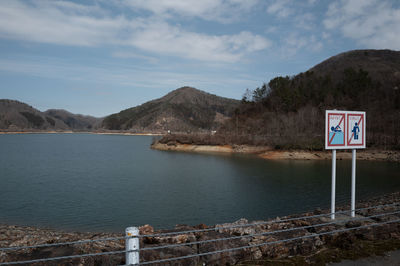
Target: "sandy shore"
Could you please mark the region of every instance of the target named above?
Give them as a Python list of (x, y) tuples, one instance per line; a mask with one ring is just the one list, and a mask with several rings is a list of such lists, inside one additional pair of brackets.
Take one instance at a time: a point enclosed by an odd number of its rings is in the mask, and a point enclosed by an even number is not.
[[(265, 146), (228, 145), (220, 146), (202, 145), (180, 144), (175, 144), (171, 145), (159, 143), (152, 144), (153, 149), (168, 151), (202, 152), (215, 153), (232, 153), (255, 154), (264, 159), (273, 160), (285, 160), (289, 159), (298, 160), (326, 160), (331, 159), (332, 153), (329, 151), (307, 151), (297, 150), (289, 151), (275, 150), (271, 147)], [(357, 159), (361, 160), (382, 161), (391, 161), (400, 162), (400, 151), (389, 151), (366, 149), (366, 150), (357, 150)], [(351, 151), (347, 151), (337, 150), (337, 160), (350, 159), (352, 156)]]

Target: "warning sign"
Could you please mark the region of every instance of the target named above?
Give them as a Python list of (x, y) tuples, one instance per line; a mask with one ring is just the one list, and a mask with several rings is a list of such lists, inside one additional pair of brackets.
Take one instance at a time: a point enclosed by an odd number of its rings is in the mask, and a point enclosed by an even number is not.
[(365, 148), (365, 112), (347, 112), (347, 146), (351, 147), (352, 148)]
[(335, 111), (326, 111), (326, 118), (325, 141), (325, 149), (346, 149), (365, 148), (365, 112), (341, 111)]
[(345, 131), (346, 133), (345, 126), (346, 114), (345, 112), (337, 111), (326, 112), (326, 128), (327, 126), (326, 133), (326, 149), (335, 149), (342, 148), (346, 146), (345, 137)]

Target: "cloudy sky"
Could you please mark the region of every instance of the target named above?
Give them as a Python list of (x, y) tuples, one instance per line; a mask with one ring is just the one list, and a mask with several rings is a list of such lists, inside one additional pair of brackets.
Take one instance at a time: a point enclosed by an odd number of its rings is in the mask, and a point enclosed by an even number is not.
[(158, 98), (172, 90), (184, 86), (191, 86), (217, 95), (240, 99), (246, 88), (253, 89), (277, 75), (293, 75), (304, 71), (333, 55), (353, 49), (387, 49), (400, 50), (400, 0), (311, 0), (305, 1), (283, 0), (126, 0), (61, 1), (52, 0), (0, 0), (0, 98), (14, 99), (25, 102), (43, 111), (50, 108), (65, 109), (75, 113), (102, 116)]

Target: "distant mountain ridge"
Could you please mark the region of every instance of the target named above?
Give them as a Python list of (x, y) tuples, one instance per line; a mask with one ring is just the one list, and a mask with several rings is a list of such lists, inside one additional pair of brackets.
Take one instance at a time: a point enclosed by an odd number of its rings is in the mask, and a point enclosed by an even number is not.
[(42, 112), (25, 103), (14, 100), (0, 99), (0, 131), (7, 131), (11, 132), (24, 131), (111, 131), (115, 130), (122, 131), (129, 131), (133, 133), (166, 133), (168, 130), (176, 132), (197, 132), (207, 130), (212, 130), (218, 128), (225, 120), (229, 119), (240, 102), (237, 100), (221, 97), (201, 91), (191, 87), (182, 87), (171, 92), (161, 98), (150, 101), (138, 106), (127, 109), (115, 114), (110, 115), (104, 118), (99, 118), (71, 113), (65, 110), (57, 109), (52, 109)]
[(241, 103), (237, 100), (221, 97), (190, 87), (182, 87), (171, 92), (161, 98), (147, 102), (139, 106), (127, 109), (115, 114), (106, 117), (103, 121), (102, 128), (110, 130), (129, 130), (139, 132), (159, 132), (174, 131), (185, 132), (189, 131), (193, 132), (218, 128), (224, 121), (232, 116), (235, 108)]
[(42, 112), (25, 103), (14, 100), (0, 99), (0, 131), (13, 131), (11, 132), (19, 131), (65, 131), (69, 130), (82, 131), (89, 131), (95, 128), (100, 124), (102, 119), (89, 116), (78, 115), (70, 113), (64, 110), (57, 110), (53, 109)]
[(50, 109), (46, 111), (45, 110), (44, 114), (51, 117), (55, 119), (58, 119), (64, 122), (69, 128), (74, 129), (87, 130), (91, 130), (97, 128), (98, 128), (101, 123), (102, 119), (91, 116), (78, 114), (73, 114), (65, 110), (61, 109)]

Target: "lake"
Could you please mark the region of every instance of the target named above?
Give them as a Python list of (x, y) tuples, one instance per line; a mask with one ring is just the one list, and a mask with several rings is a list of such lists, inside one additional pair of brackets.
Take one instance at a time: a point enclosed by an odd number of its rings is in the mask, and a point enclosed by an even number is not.
[[(172, 227), (177, 224), (212, 224), (236, 221), (243, 217), (252, 221), (313, 210), (317, 208), (330, 208), (331, 161), (268, 161), (249, 155), (215, 155), (159, 151), (149, 149), (153, 137), (139, 136), (77, 134), (17, 134), (13, 135), (0, 135), (0, 223), (46, 227), (64, 230), (122, 232), (126, 227), (150, 224), (159, 229)], [(400, 163), (357, 161), (357, 200), (400, 190)], [(351, 160), (337, 162), (337, 205), (350, 204)]]

